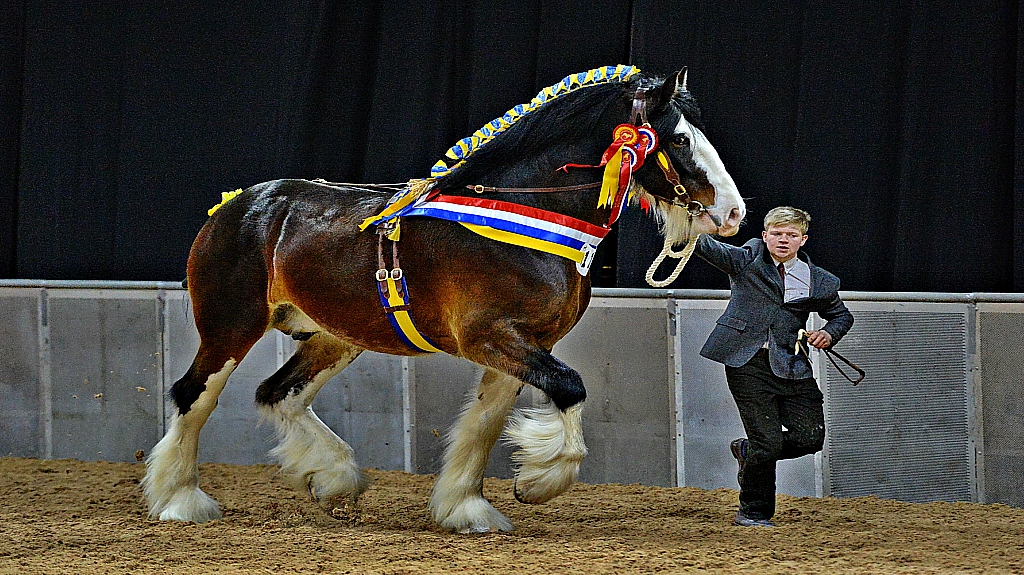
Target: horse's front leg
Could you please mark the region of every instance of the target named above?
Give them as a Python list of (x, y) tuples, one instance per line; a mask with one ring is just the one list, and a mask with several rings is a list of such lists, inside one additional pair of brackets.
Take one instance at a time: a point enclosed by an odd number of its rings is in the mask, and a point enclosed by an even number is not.
[(550, 401), (542, 406), (515, 411), (506, 430), (506, 439), (520, 448), (511, 456), (517, 467), (514, 491), (516, 499), (522, 503), (536, 504), (545, 502), (565, 492), (577, 479), (581, 463), (588, 452), (583, 438), (582, 421), (582, 407), (587, 393), (579, 374), (549, 353), (538, 351), (532, 355), (527, 365), (530, 369), (519, 378), (536, 387), (549, 397)]
[(457, 422), (449, 432), (442, 467), (432, 493), (430, 508), (434, 518), (442, 527), (464, 533), (513, 530), (512, 523), (483, 497), (483, 478), (490, 452), (500, 435), (510, 411), (524, 383), (515, 378), (490, 368), (486, 368), (475, 396), (467, 402)]
[(586, 397), (586, 390), (579, 374), (545, 350), (528, 344), (520, 337), (509, 337), (501, 346), (492, 341), (476, 348), (463, 347), (465, 357), (484, 365), (489, 365), (539, 389), (547, 395), (551, 402), (539, 407), (518, 411), (513, 415), (506, 432), (508, 440), (520, 448), (511, 456), (517, 465), (515, 493), (517, 500), (524, 503), (543, 503), (566, 491), (576, 481), (580, 465), (587, 453), (582, 430), (582, 403)]

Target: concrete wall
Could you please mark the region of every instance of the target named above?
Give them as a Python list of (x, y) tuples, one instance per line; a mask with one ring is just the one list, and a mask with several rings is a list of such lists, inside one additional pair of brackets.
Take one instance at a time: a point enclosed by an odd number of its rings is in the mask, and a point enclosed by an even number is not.
[[(909, 501), (967, 500), (1024, 505), (1019, 479), (1024, 471), (1023, 353), (1017, 335), (1024, 332), (1024, 298), (983, 301), (972, 295), (909, 296), (854, 293), (844, 295), (858, 322), (839, 350), (868, 371), (868, 378), (854, 388), (818, 353), (815, 366), (826, 400), (827, 441), (821, 454), (779, 463), (779, 492), (800, 496), (853, 496), (870, 494)], [(171, 284), (72, 284), (0, 284), (0, 454), (27, 457), (134, 461), (137, 450), (148, 451), (163, 434), (170, 408), (165, 391), (186, 370), (199, 343), (186, 291)], [(727, 443), (744, 434), (720, 365), (700, 357), (697, 352), (726, 303), (727, 292), (668, 292), (661, 290), (599, 290), (579, 326), (555, 347), (554, 353), (582, 375), (589, 391), (583, 423), (590, 454), (581, 467), (581, 481), (736, 488), (735, 466)], [(320, 417), (354, 447), (363, 466), (431, 474), (439, 469), (446, 432), (479, 379), (481, 367), (443, 354), (412, 359), (365, 353), (322, 390), (313, 405)], [(294, 349), (292, 339), (272, 331), (257, 344), (233, 375), (202, 435), (200, 459), (244, 464), (269, 461), (266, 454), (273, 444), (273, 427), (260, 422), (252, 403), (255, 387), (285, 361)], [(488, 475), (510, 478), (509, 447), (499, 444), (491, 455)], [(521, 406), (542, 401), (541, 393), (529, 389), (518, 399)]]

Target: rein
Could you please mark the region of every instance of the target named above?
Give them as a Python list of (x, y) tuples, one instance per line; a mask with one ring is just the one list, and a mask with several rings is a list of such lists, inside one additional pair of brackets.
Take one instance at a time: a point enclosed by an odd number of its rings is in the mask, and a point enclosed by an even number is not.
[[(826, 356), (838, 372), (854, 386), (861, 382), (866, 376), (866, 372), (854, 363), (835, 351), (830, 347), (824, 348), (819, 348)], [(802, 329), (798, 331), (798, 337), (795, 346), (795, 355), (802, 353), (809, 358), (809, 351), (811, 347), (807, 341), (808, 334), (806, 330)], [(852, 378), (845, 370), (838, 365), (834, 358), (837, 358), (851, 368), (858, 374)]]
[(479, 194), (490, 193), (554, 193), (576, 191), (601, 187), (601, 182), (594, 183), (558, 187), (536, 188), (510, 188), (490, 187), (479, 185), (465, 185), (466, 188)]

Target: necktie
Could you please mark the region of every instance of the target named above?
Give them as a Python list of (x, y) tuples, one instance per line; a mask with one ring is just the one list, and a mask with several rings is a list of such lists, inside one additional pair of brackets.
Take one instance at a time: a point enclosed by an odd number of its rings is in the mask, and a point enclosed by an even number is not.
[(785, 300), (785, 294), (786, 288), (785, 284), (786, 276), (786, 272), (784, 263), (779, 263), (777, 268), (780, 275), (784, 297)]

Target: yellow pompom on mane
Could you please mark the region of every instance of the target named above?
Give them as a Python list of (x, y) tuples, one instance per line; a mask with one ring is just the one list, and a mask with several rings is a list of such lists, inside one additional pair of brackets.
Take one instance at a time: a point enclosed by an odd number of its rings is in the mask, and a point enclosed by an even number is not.
[(214, 206), (208, 210), (208, 216), (212, 216), (219, 208), (232, 199), (244, 191), (241, 189), (237, 189), (229, 192), (222, 192), (222, 199), (220, 203)]

